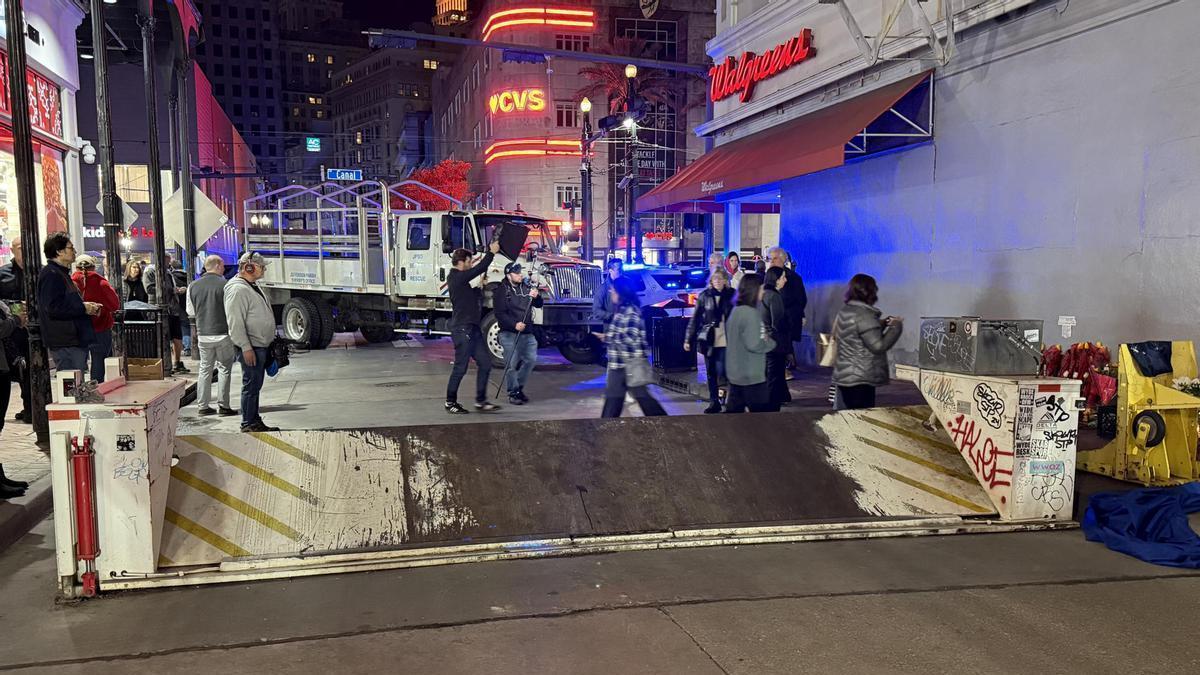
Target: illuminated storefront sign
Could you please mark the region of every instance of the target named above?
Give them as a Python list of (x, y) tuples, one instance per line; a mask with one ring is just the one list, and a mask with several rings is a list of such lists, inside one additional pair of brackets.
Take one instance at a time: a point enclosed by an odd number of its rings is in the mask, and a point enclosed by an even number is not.
[(494, 12), (489, 16), (482, 29), (482, 40), (487, 41), (498, 30), (519, 26), (531, 25), (591, 31), (595, 29), (595, 11), (588, 9), (569, 9), (542, 7), (529, 7)]
[(489, 164), (498, 159), (507, 158), (544, 156), (572, 156), (577, 157), (582, 154), (579, 140), (527, 139), (496, 141), (485, 150), (485, 165)]
[[(61, 104), (60, 88), (48, 79), (30, 69), (26, 69), (26, 76), (29, 104), (28, 109), (31, 126), (36, 129), (58, 138), (63, 137), (63, 122)], [(0, 112), (11, 117), (12, 111), (9, 96), (9, 64), (7, 52), (0, 50)]]
[(522, 112), (537, 112), (544, 111), (546, 107), (546, 99), (544, 90), (533, 88), (534, 89), (505, 90), (495, 93), (489, 98), (489, 108), (492, 114)]
[(709, 69), (710, 86), (709, 98), (715, 102), (737, 94), (742, 102), (748, 101), (751, 97), (755, 85), (815, 56), (816, 50), (812, 45), (812, 30), (805, 28), (798, 36), (762, 55), (757, 55), (751, 52), (744, 52), (739, 60), (731, 56), (721, 63)]

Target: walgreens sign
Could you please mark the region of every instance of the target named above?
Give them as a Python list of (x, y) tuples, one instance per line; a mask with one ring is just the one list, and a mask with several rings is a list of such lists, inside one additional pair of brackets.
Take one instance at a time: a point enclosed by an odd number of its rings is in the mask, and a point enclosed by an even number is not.
[(816, 50), (812, 45), (812, 30), (805, 28), (794, 38), (762, 55), (757, 55), (751, 52), (744, 52), (739, 60), (729, 56), (724, 62), (713, 66), (709, 71), (710, 85), (709, 98), (715, 102), (737, 94), (743, 103), (751, 98), (755, 85), (815, 56)]

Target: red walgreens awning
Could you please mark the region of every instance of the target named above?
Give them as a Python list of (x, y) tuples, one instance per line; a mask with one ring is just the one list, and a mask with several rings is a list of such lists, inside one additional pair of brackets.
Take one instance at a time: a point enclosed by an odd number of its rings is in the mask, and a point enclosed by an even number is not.
[(717, 211), (719, 207), (714, 201), (714, 195), (759, 186), (840, 166), (844, 163), (844, 145), (885, 112), (929, 75), (923, 73), (833, 105), (779, 126), (716, 148), (637, 200), (637, 212)]

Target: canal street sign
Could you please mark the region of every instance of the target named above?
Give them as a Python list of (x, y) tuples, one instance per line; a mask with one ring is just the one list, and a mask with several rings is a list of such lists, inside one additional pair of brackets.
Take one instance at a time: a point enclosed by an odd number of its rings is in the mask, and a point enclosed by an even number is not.
[(342, 169), (326, 169), (326, 179), (332, 181), (363, 181), (363, 176), (362, 170)]

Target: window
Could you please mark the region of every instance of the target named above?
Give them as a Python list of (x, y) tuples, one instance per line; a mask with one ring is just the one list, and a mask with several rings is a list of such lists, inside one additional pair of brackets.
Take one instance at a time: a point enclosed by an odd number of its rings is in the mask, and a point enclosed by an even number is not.
[(307, 53), (306, 55), (306, 59), (308, 63), (315, 63), (316, 61), (316, 56), (312, 53)]
[(363, 140), (363, 132), (360, 130), (356, 132), (355, 137), (355, 141), (357, 145), (362, 145), (364, 141)]
[(220, 38), (223, 36), (223, 32), (221, 24), (214, 24), (211, 28), (211, 32), (213, 37)]
[(241, 58), (241, 52), (240, 47), (235, 45), (230, 48), (230, 54), (231, 58)]
[(257, 60), (258, 56), (258, 51), (256, 47), (249, 47), (247, 51), (247, 55), (249, 59)]
[(213, 57), (224, 57), (224, 50), (222, 45), (217, 44), (212, 47)]
[(473, 129), (473, 144), (476, 149), (479, 149), (481, 146), (481, 126), (477, 123)]
[(412, 218), (408, 221), (407, 238), (407, 246), (408, 250), (430, 250), (432, 226), (432, 218), (428, 217), (422, 218)]
[(272, 61), (273, 57), (273, 51), (268, 48), (263, 48), (263, 59), (268, 62)]
[(248, 20), (254, 20), (256, 14), (255, 9), (251, 7), (252, 8), (245, 8), (245, 18)]
[(326, 64), (329, 65), (333, 65), (335, 62), (334, 56), (330, 55), (326, 55)]
[(431, 70), (437, 70), (440, 63), (436, 60), (425, 59), (423, 62), (424, 69)]
[(563, 50), (584, 52), (591, 50), (591, 36), (578, 34), (556, 34), (555, 39), (555, 45), (556, 49)]
[(324, 119), (325, 117), (325, 111), (323, 110), (316, 110), (314, 114), (315, 119)]
[(647, 19), (619, 18), (616, 21), (616, 36), (644, 41), (646, 54), (662, 60), (674, 61), (678, 59), (678, 47), (677, 26), (676, 22)]
[(556, 121), (556, 127), (575, 127), (579, 126), (579, 116), (578, 109), (575, 103), (571, 102), (556, 101), (555, 103)]
[[(233, 112), (235, 117), (239, 117), (243, 116), (243, 108), (242, 104), (238, 103), (233, 105)], [(235, 95), (241, 95), (239, 94), (235, 92)]]
[(229, 32), (230, 38), (235, 39), (240, 39), (240, 29), (236, 26), (229, 26)]
[(558, 184), (554, 186), (555, 192), (555, 209), (565, 210), (563, 205), (581, 199), (581, 186), (574, 184)]
[(235, 6), (230, 6), (228, 14), (229, 18), (237, 18), (238, 14), (237, 7)]
[(213, 66), (214, 75), (218, 77), (224, 77), (224, 68), (223, 64), (218, 63)]
[(493, 136), (493, 118), (492, 114), (488, 113), (485, 117), (484, 122), (484, 137), (487, 139), (491, 139)]
[(150, 202), (149, 189), (148, 167), (144, 165), (116, 164), (114, 168), (115, 182), (118, 196), (125, 201), (131, 203), (146, 203)]

